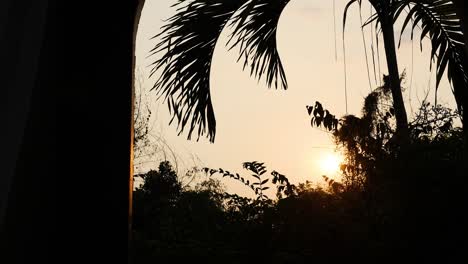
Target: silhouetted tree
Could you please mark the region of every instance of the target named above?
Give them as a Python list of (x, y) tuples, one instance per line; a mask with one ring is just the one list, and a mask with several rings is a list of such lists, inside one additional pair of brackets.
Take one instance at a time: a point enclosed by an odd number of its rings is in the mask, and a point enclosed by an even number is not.
[[(153, 49), (151, 54), (164, 52), (162, 57), (154, 62), (153, 74), (163, 69), (153, 88), (161, 95), (164, 95), (174, 119), (177, 119), (181, 134), (188, 123), (190, 128), (188, 135), (189, 140), (198, 125), (198, 136), (206, 134), (210, 140), (214, 141), (216, 127), (214, 112), (211, 102), (209, 82), (212, 55), (222, 29), (226, 26), (231, 26), (233, 30), (227, 45), (239, 48), (239, 60), (244, 59), (244, 69), (249, 65), (251, 75), (259, 79), (264, 76), (268, 86), (287, 88), (285, 73), (277, 49), (276, 32), (279, 16), (290, 0), (279, 0), (275, 1), (259, 0), (224, 1), (192, 0), (194, 1), (178, 1), (176, 14), (170, 18), (157, 37), (161, 37), (160, 42)], [(437, 85), (447, 65), (449, 70), (449, 79), (456, 87), (454, 91), (460, 109), (462, 108), (464, 95), (467, 88), (466, 67), (466, 55), (463, 51), (464, 45), (462, 28), (453, 3), (449, 1), (414, 0), (369, 0), (375, 11), (375, 15), (369, 19), (368, 24), (376, 20), (380, 26), (384, 42), (388, 72), (388, 81), (392, 96), (399, 138), (407, 145), (409, 138), (407, 115), (401, 91), (393, 25), (404, 9), (409, 8), (409, 13), (405, 19), (405, 25), (415, 16), (414, 25), (420, 22), (423, 28), (422, 37), (429, 35), (432, 41), (432, 58), (437, 58)], [(344, 24), (348, 7), (355, 2), (361, 4), (362, 0), (350, 0), (345, 9)]]
[[(173, 170), (168, 161), (160, 163), (158, 171), (152, 170), (144, 174), (135, 175), (137, 177), (141, 177), (144, 181), (140, 188), (137, 188), (134, 192), (134, 208), (133, 219), (134, 229), (137, 230), (143, 229), (148, 235), (157, 237), (162, 236), (161, 222), (154, 222), (157, 221), (161, 221), (168, 217), (162, 217), (175, 207), (176, 203), (180, 196), (182, 190), (181, 185), (178, 181), (176, 173)], [(137, 207), (144, 204), (144, 207)]]
[[(463, 247), (454, 241), (459, 232), (467, 233), (460, 219), (466, 219), (461, 212), (465, 206), (460, 200), (460, 194), (466, 189), (462, 185), (452, 186), (453, 181), (462, 182), (464, 177), (458, 171), (463, 168), (463, 140), (461, 128), (454, 126), (454, 120), (460, 117), (458, 112), (439, 105), (433, 105), (424, 101), (409, 126), (410, 139), (405, 153), (400, 153), (394, 140), (396, 125), (390, 94), (390, 90), (384, 79), (384, 85), (371, 92), (365, 99), (361, 118), (350, 114), (341, 118), (337, 126), (326, 125), (325, 116), (334, 117), (318, 103), (313, 107), (307, 106), (308, 113), (312, 116), (312, 126), (323, 126), (332, 132), (337, 145), (345, 155), (345, 160), (341, 166), (342, 177), (339, 195), (345, 195), (351, 200), (351, 193), (357, 193), (360, 199), (354, 200), (354, 206), (362, 200), (371, 238), (377, 243), (382, 243), (385, 248), (393, 248), (399, 253), (423, 254), (428, 248), (435, 249), (442, 246), (439, 241), (449, 241), (453, 251), (460, 255)], [(329, 123), (333, 124), (338, 120), (329, 118)], [(450, 228), (443, 227), (450, 224)], [(435, 230), (429, 231), (432, 226)]]
[[(417, 24), (421, 26), (420, 42), (427, 36), (431, 42), (431, 60), (436, 61), (436, 96), (437, 94), (437, 89), (444, 73), (447, 72), (447, 76), (452, 86), (452, 90), (464, 125), (466, 112), (464, 111), (468, 106), (468, 58), (466, 38), (463, 28), (463, 23), (466, 23), (466, 11), (461, 13), (460, 6), (460, 1), (438, 0), (399, 0), (394, 3), (395, 9), (395, 19), (403, 13), (404, 8), (408, 10), (403, 24), (402, 33), (408, 24), (412, 23), (411, 32), (412, 37)], [(467, 129), (464, 135), (468, 135)]]

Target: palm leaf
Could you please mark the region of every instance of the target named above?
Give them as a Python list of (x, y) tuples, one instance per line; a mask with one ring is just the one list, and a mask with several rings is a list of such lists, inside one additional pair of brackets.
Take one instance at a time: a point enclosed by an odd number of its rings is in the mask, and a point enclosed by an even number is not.
[(436, 60), (436, 92), (443, 74), (447, 69), (447, 76), (453, 87), (453, 92), (460, 112), (463, 111), (462, 102), (466, 100), (468, 85), (467, 62), (467, 57), (464, 51), (464, 39), (459, 18), (457, 17), (455, 7), (451, 1), (445, 0), (424, 0), (414, 1), (405, 0), (400, 2), (395, 6), (396, 14), (400, 14), (402, 9), (409, 8), (409, 11), (404, 21), (402, 31), (404, 31), (410, 19), (414, 19), (411, 31), (413, 32), (419, 21), (421, 28), (421, 32), (420, 41), (427, 36), (431, 41), (431, 60)]
[(179, 0), (174, 6), (178, 7), (176, 14), (169, 18), (162, 28), (162, 32), (154, 36), (162, 38), (150, 52), (150, 56), (163, 52), (163, 55), (152, 64), (151, 76), (161, 70), (162, 70), (152, 89), (156, 90), (159, 97), (163, 96), (168, 105), (169, 110), (172, 116), (170, 123), (177, 119), (179, 135), (183, 132), (184, 128), (189, 125), (188, 139), (191, 139), (192, 134), (197, 127), (198, 140), (201, 136), (206, 134), (210, 141), (214, 142), (216, 127), (216, 122), (210, 94), (210, 87), (209, 82), (211, 62), (216, 43), (222, 30), (235, 11), (243, 5), (247, 0)]
[(274, 84), (275, 88), (278, 88), (278, 80), (280, 80), (280, 87), (287, 89), (287, 82), (283, 66), (278, 53), (276, 35), (278, 22), (281, 14), (285, 7), (289, 2), (289, 0), (250, 0), (245, 3), (233, 17), (229, 25), (235, 28), (227, 44), (231, 44), (230, 48), (239, 47), (239, 53), (238, 62), (244, 57), (244, 70), (249, 64), (250, 68), (250, 75), (256, 77), (259, 81), (264, 73), (266, 73), (266, 84), (270, 87)]

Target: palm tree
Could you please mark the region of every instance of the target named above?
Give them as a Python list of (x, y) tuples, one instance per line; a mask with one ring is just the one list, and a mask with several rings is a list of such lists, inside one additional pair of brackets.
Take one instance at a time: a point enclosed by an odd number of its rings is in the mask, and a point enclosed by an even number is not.
[[(264, 76), (268, 87), (288, 89), (284, 70), (277, 49), (276, 32), (279, 16), (290, 0), (176, 0), (177, 13), (170, 18), (156, 37), (161, 37), (160, 41), (151, 51), (151, 55), (164, 51), (163, 56), (153, 63), (154, 68), (150, 74), (155, 74), (161, 70), (160, 75), (152, 88), (167, 101), (172, 117), (171, 122), (176, 118), (180, 134), (189, 124), (188, 140), (198, 126), (198, 138), (206, 134), (212, 143), (215, 137), (216, 125), (214, 111), (211, 102), (209, 82), (212, 55), (221, 32), (227, 25), (234, 28), (227, 44), (231, 49), (235, 47), (239, 48), (239, 59), (244, 61), (244, 69), (248, 66), (251, 75), (258, 79)], [(429, 35), (432, 45), (432, 57), (437, 59), (437, 86), (448, 64), (448, 77), (453, 85), (453, 90), (460, 112), (467, 106), (466, 100), (467, 80), (465, 71), (466, 53), (462, 52), (465, 47), (461, 25), (452, 2), (445, 0), (368, 0), (373, 7), (376, 15), (367, 22), (377, 21), (380, 26), (384, 42), (389, 78), (397, 124), (397, 133), (403, 142), (408, 139), (408, 121), (401, 90), (395, 43), (394, 23), (402, 14), (406, 14), (404, 28), (411, 20), (415, 26), (421, 24), (422, 29), (421, 38)], [(350, 0), (345, 9), (345, 17), (348, 8), (354, 3), (361, 5), (362, 0)]]
[[(431, 59), (436, 61), (436, 92), (443, 74), (447, 69), (447, 76), (452, 86), (452, 90), (457, 104), (458, 110), (462, 117), (463, 127), (468, 127), (468, 121), (466, 109), (468, 108), (468, 74), (466, 69), (468, 69), (468, 60), (467, 39), (465, 34), (463, 34), (463, 23), (467, 23), (461, 8), (460, 1), (436, 0), (403, 0), (396, 3), (394, 9), (394, 18), (396, 19), (404, 10), (408, 10), (403, 25), (403, 31), (412, 20), (412, 25), (411, 29), (413, 32), (418, 24), (421, 28), (420, 40), (426, 37), (430, 39), (432, 48), (431, 53)], [(468, 140), (468, 130), (464, 128), (465, 140)]]
[(160, 76), (155, 83), (153, 87), (160, 96), (164, 96), (172, 116), (171, 123), (176, 117), (180, 134), (189, 123), (188, 139), (198, 126), (198, 138), (206, 134), (212, 143), (215, 139), (216, 123), (211, 101), (209, 81), (211, 61), (215, 46), (221, 32), (226, 25), (233, 26), (234, 30), (227, 45), (239, 48), (239, 60), (244, 59), (244, 68), (249, 66), (251, 75), (259, 79), (264, 75), (268, 86), (287, 88), (287, 83), (283, 67), (277, 51), (276, 40), (276, 29), (281, 12), (290, 0), (197, 0), (193, 1), (177, 0), (176, 6), (177, 10), (176, 14), (170, 18), (156, 37), (162, 37), (160, 42), (152, 49), (151, 54), (164, 52), (163, 56), (158, 60), (154, 62), (153, 74), (162, 69)]
[[(467, 14), (468, 12), (465, 5), (466, 0), (452, 0), (453, 4), (455, 8), (455, 11), (457, 15), (460, 20), (461, 31), (464, 33), (468, 30), (468, 19)], [(468, 35), (464, 34), (465, 49), (465, 53), (468, 54), (468, 45)]]
[[(381, 26), (388, 71), (388, 83), (392, 94), (393, 102), (393, 107), (395, 111), (396, 125), (396, 135), (402, 142), (406, 143), (409, 139), (408, 124), (407, 115), (402, 95), (396, 51), (394, 30), (393, 26), (394, 22), (394, 18), (395, 4), (399, 2), (398, 0), (393, 1), (383, 0), (369, 0), (369, 2), (375, 11), (374, 18), (371, 18), (370, 22), (375, 19)], [(346, 15), (348, 8), (354, 3), (358, 3), (360, 7), (363, 0), (350, 0), (345, 8), (344, 25), (346, 22)]]

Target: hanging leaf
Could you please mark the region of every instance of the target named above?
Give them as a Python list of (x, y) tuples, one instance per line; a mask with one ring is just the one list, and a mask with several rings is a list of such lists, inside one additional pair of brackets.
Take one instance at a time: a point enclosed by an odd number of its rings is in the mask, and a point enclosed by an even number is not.
[(456, 9), (452, 1), (446, 0), (436, 0), (438, 1), (423, 0), (419, 1), (401, 0), (396, 3), (395, 7), (397, 11), (407, 7), (410, 10), (405, 19), (402, 28), (402, 33), (411, 19), (414, 19), (411, 34), (415, 29), (416, 25), (421, 25), (420, 45), (422, 49), (422, 40), (427, 36), (431, 42), (431, 60), (436, 60), (436, 99), (439, 85), (444, 73), (447, 69), (447, 76), (453, 87), (453, 93), (460, 112), (464, 111), (463, 106), (467, 95), (466, 90), (468, 86), (468, 77), (467, 68), (468, 66), (467, 55), (465, 51), (465, 42), (460, 20), (456, 13)]
[[(244, 69), (250, 64), (250, 74), (260, 80), (263, 74), (266, 73), (266, 83), (270, 88), (274, 83), (275, 88), (280, 87), (287, 89), (287, 83), (283, 66), (278, 53), (277, 48), (276, 34), (279, 18), (286, 5), (289, 3), (289, 0), (250, 0), (240, 8), (233, 17), (230, 25), (235, 28), (227, 44), (232, 43), (230, 48), (239, 47), (239, 54), (238, 61), (244, 58)], [(278, 80), (280, 80), (280, 84), (278, 86)]]
[(246, 0), (233, 1), (215, 0), (198, 0), (194, 1), (179, 1), (176, 5), (177, 13), (167, 20), (166, 24), (162, 28), (162, 32), (156, 35), (160, 40), (150, 52), (150, 57), (163, 52), (162, 57), (152, 63), (151, 75), (161, 72), (152, 89), (156, 90), (159, 98), (163, 96), (168, 105), (169, 110), (172, 116), (170, 123), (176, 119), (179, 135), (183, 132), (185, 127), (189, 126), (188, 139), (191, 139), (192, 134), (198, 126), (198, 138), (206, 134), (210, 141), (214, 142), (216, 127), (216, 123), (211, 99), (210, 86), (211, 61), (216, 43), (222, 30), (235, 11), (239, 9)]
[(312, 106), (307, 105), (306, 108), (308, 112), (309, 115), (311, 115), (314, 107)]
[(356, 0), (353, 0), (349, 1), (346, 5), (344, 9), (343, 20), (343, 35), (345, 31), (346, 22), (347, 18), (347, 14), (348, 10), (352, 4), (356, 3), (358, 1)]

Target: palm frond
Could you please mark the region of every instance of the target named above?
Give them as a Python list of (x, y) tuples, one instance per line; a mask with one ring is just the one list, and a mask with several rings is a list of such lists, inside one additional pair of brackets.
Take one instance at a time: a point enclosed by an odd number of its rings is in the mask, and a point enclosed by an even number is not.
[(404, 21), (402, 31), (403, 32), (411, 19), (415, 19), (411, 29), (412, 33), (417, 25), (421, 24), (421, 31), (420, 42), (428, 35), (432, 45), (431, 52), (431, 60), (436, 60), (436, 92), (445, 71), (447, 69), (447, 76), (453, 87), (453, 92), (460, 112), (463, 111), (462, 102), (466, 100), (468, 86), (467, 57), (464, 51), (465, 44), (460, 21), (456, 14), (455, 7), (451, 1), (445, 0), (404, 0), (399, 2), (395, 7), (395, 15), (401, 14), (401, 10), (405, 8), (410, 9)]
[(172, 116), (170, 123), (177, 119), (179, 135), (183, 132), (184, 128), (189, 124), (188, 139), (191, 139), (192, 134), (197, 127), (198, 140), (201, 136), (206, 134), (210, 141), (214, 142), (216, 127), (216, 122), (210, 94), (210, 86), (209, 82), (211, 62), (216, 43), (222, 30), (235, 11), (243, 5), (247, 0), (180, 0), (174, 5), (177, 9), (176, 14), (169, 18), (162, 28), (162, 32), (156, 35), (160, 40), (150, 52), (150, 56), (163, 52), (163, 55), (152, 64), (151, 76), (159, 70), (163, 69), (152, 89), (156, 90), (159, 97), (163, 96), (168, 105), (169, 110)]
[(228, 42), (230, 49), (239, 46), (239, 53), (238, 62), (244, 57), (244, 70), (249, 64), (250, 68), (250, 75), (255, 77), (260, 81), (262, 74), (266, 73), (266, 84), (270, 87), (274, 84), (275, 88), (278, 88), (278, 80), (280, 80), (280, 87), (287, 89), (287, 82), (283, 66), (278, 53), (276, 35), (278, 22), (281, 14), (285, 7), (289, 2), (289, 0), (248, 0), (234, 15), (229, 25), (235, 28)]

